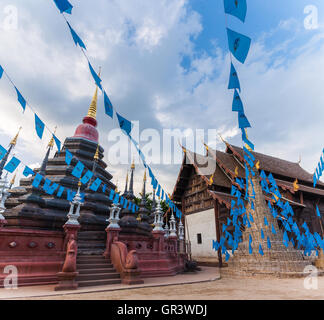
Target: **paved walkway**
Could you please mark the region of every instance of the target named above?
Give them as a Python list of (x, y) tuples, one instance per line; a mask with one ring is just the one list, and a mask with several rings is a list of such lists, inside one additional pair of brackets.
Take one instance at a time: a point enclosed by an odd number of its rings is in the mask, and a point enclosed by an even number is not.
[[(150, 278), (144, 279), (144, 284), (131, 286), (122, 284), (109, 285), (103, 286), (81, 288), (76, 291), (75, 290), (67, 291), (54, 291), (54, 285), (40, 286), (21, 287), (17, 289), (0, 289), (0, 299), (38, 299), (42, 298), (49, 299), (73, 299), (76, 295), (80, 299), (87, 299), (88, 294), (101, 293), (108, 298), (111, 294), (111, 292), (119, 291), (123, 291), (125, 296), (132, 300), (132, 293), (134, 289), (141, 291), (143, 288), (158, 287), (157, 290), (165, 286), (177, 286), (185, 284), (209, 282), (219, 280), (220, 276), (218, 268), (206, 267), (201, 267), (201, 272), (181, 274), (172, 277), (154, 278)], [(148, 297), (144, 298), (148, 300)]]

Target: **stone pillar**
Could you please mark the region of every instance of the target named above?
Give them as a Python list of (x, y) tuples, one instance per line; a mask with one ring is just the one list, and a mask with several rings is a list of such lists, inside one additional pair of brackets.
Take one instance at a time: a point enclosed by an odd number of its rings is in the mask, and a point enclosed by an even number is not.
[(114, 240), (118, 241), (119, 233), (121, 229), (118, 223), (120, 219), (119, 214), (121, 209), (117, 204), (113, 204), (109, 209), (110, 209), (110, 218), (108, 219), (109, 223), (108, 227), (105, 230), (107, 234), (106, 247), (105, 251), (102, 255), (107, 259), (109, 259), (111, 251), (111, 246), (114, 241)]
[(78, 230), (80, 229), (80, 225), (72, 224), (66, 224), (63, 226), (65, 233), (65, 237), (66, 251), (65, 260), (62, 269), (62, 271), (57, 274), (59, 281), (58, 285), (55, 287), (55, 291), (70, 290), (75, 290), (78, 288), (78, 284), (75, 280), (78, 274), (76, 269), (77, 249), (77, 240), (76, 242)]

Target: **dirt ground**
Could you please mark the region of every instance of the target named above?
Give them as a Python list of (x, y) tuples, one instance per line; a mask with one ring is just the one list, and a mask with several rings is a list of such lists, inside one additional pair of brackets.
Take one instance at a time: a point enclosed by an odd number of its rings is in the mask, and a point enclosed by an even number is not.
[(199, 300), (203, 299), (212, 300), (222, 300), (226, 299), (235, 300), (246, 300), (255, 299), (259, 300), (288, 299), (324, 299), (324, 277), (319, 277), (317, 283), (317, 289), (305, 289), (304, 284), (304, 278), (298, 279), (241, 279), (227, 279), (225, 278), (211, 282), (203, 283), (147, 288), (124, 290), (104, 292), (85, 293), (64, 295), (48, 297), (43, 297), (38, 299), (55, 300), (125, 300), (129, 299), (140, 300), (148, 300), (152, 299), (161, 300)]

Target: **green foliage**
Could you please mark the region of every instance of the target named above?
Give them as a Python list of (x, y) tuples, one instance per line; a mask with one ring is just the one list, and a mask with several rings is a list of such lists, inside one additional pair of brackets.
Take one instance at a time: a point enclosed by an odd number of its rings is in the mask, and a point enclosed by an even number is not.
[[(152, 209), (153, 201), (152, 195), (154, 194), (150, 193), (148, 193), (145, 195), (146, 199), (146, 207), (151, 213)], [(161, 207), (164, 213), (168, 210), (169, 207), (165, 201), (163, 201), (165, 200), (161, 201)], [(141, 202), (141, 196), (139, 197), (135, 197), (134, 202), (139, 206)], [(157, 202), (157, 199), (156, 200)]]

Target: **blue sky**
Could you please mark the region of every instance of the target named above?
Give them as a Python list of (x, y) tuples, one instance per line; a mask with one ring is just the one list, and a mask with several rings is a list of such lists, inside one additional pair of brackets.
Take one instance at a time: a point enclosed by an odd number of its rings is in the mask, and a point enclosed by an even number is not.
[[(72, 16), (68, 16), (72, 25), (86, 43), (89, 56), (95, 68), (103, 67), (102, 79), (116, 109), (131, 120), (139, 120), (141, 130), (149, 128), (157, 129), (178, 128), (186, 132), (191, 129), (216, 129), (232, 144), (240, 144), (236, 116), (231, 110), (232, 93), (227, 90), (229, 63), (223, 6), (223, 1), (175, 0), (94, 0), (90, 2), (71, 0), (74, 7)], [(242, 97), (247, 115), (252, 125), (249, 136), (259, 151), (296, 162), (302, 155), (302, 166), (312, 172), (318, 161), (323, 145), (323, 113), (324, 97), (322, 88), (324, 61), (324, 5), (322, 1), (286, 0), (283, 5), (279, 0), (265, 1), (249, 0), (247, 17), (245, 25), (233, 17), (227, 17), (230, 28), (252, 37), (252, 46), (246, 63), (242, 65), (235, 61), (242, 85)], [(52, 1), (35, 0), (31, 1), (13, 0), (0, 5), (0, 30), (6, 15), (3, 9), (12, 4), (18, 11), (18, 30), (1, 30), (0, 37), (0, 63), (14, 79), (17, 86), (46, 123), (52, 128), (58, 125), (58, 135), (62, 140), (71, 135), (86, 113), (94, 90), (93, 82), (82, 54), (74, 45), (68, 30)], [(50, 136), (46, 134), (41, 142), (35, 134), (32, 113), (21, 114), (14, 90), (3, 78), (0, 82), (0, 110), (4, 124), (0, 129), (0, 144), (6, 146), (19, 127), (23, 125), (22, 134), (15, 153), (26, 163), (35, 165), (41, 163)], [(101, 145), (105, 148), (109, 169), (122, 186), (127, 165), (113, 165), (109, 163), (109, 151), (112, 145), (108, 138), (109, 131), (116, 127), (116, 123), (105, 117), (100, 101), (98, 107), (98, 127)], [(172, 191), (180, 165), (153, 165), (162, 184), (168, 192)], [(311, 4), (318, 8), (319, 28), (315, 30), (304, 30), (304, 7)], [(143, 167), (138, 165), (139, 176), (143, 174)], [(159, 150), (155, 156), (160, 157), (164, 150)], [(140, 177), (136, 186), (140, 190)]]

